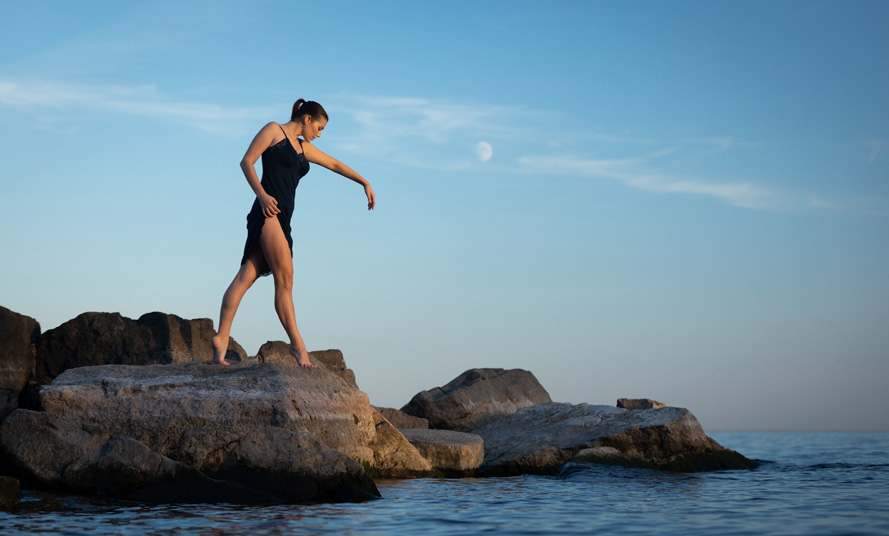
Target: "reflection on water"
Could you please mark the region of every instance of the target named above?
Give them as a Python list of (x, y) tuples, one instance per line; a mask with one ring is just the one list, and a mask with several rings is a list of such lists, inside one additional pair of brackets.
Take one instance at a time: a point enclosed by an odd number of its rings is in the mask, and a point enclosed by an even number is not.
[[(360, 504), (248, 507), (229, 505), (176, 505), (154, 506), (104, 502), (69, 496), (59, 499), (73, 511), (24, 514), (0, 514), (0, 533), (14, 535), (37, 534), (178, 534), (189, 535), (368, 534), (442, 536), (480, 533), (497, 534), (856, 534), (889, 534), (889, 454), (889, 434), (852, 435), (804, 434), (722, 434), (715, 439), (754, 458), (774, 460), (757, 470), (698, 474), (673, 474), (647, 470), (577, 465), (557, 477), (526, 476), (500, 479), (485, 479), (384, 481), (377, 483), (384, 499)], [(43, 496), (32, 492), (27, 499), (36, 500)]]

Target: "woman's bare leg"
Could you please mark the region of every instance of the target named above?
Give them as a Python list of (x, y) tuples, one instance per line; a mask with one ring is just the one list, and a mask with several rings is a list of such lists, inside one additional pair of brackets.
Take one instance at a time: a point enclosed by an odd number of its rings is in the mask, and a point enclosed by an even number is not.
[(265, 263), (260, 248), (256, 248), (248, 257), (247, 261), (242, 265), (238, 273), (224, 294), (220, 311), (219, 329), (217, 335), (211, 339), (213, 350), (213, 363), (225, 365), (230, 365), (225, 359), (232, 325), (235, 314), (244, 295), (257, 279), (265, 267)]
[(275, 286), (275, 308), (279, 318), (290, 340), (289, 350), (300, 366), (310, 368), (316, 367), (310, 361), (306, 347), (298, 331), (296, 324), (292, 293), (293, 285), (293, 265), (291, 253), (285, 236), (277, 217), (272, 217), (265, 220), (260, 241), (265, 260), (272, 272)]

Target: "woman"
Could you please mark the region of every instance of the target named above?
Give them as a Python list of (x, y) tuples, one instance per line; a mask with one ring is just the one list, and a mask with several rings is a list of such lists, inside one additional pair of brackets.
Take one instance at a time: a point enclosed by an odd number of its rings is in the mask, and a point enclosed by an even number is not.
[[(373, 210), (375, 203), (374, 193), (368, 181), (344, 164), (315, 148), (310, 142), (320, 136), (328, 121), (328, 114), (317, 102), (298, 99), (294, 105), (290, 121), (283, 125), (273, 122), (264, 126), (254, 138), (240, 163), (241, 169), (257, 197), (247, 218), (248, 236), (239, 271), (223, 296), (218, 335), (212, 339), (214, 364), (230, 365), (225, 360), (232, 322), (242, 297), (260, 276), (272, 274), (274, 279), (276, 312), (290, 340), (289, 352), (300, 366), (314, 368), (296, 325), (292, 294), (293, 278), (292, 243), (290, 221), (293, 214), (295, 191), (299, 181), (308, 171), (310, 163), (318, 164), (362, 185), (368, 201), (368, 210)], [(261, 155), (263, 171), (261, 183), (258, 178), (254, 166)]]

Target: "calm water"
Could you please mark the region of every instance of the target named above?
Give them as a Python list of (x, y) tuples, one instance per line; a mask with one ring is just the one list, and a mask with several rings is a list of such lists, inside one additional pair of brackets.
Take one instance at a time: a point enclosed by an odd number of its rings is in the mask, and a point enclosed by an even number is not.
[[(559, 477), (519, 477), (503, 479), (419, 480), (380, 483), (383, 500), (360, 504), (257, 507), (218, 505), (146, 506), (97, 502), (75, 497), (60, 497), (62, 502), (77, 509), (70, 513), (0, 514), (0, 535), (53, 534), (211, 535), (360, 534), (440, 536), (470, 534), (587, 534), (816, 535), (889, 534), (889, 433), (864, 434), (826, 433), (713, 433), (715, 440), (752, 458), (770, 461), (757, 470), (685, 475), (630, 469), (575, 466)], [(29, 492), (26, 499), (41, 497)]]

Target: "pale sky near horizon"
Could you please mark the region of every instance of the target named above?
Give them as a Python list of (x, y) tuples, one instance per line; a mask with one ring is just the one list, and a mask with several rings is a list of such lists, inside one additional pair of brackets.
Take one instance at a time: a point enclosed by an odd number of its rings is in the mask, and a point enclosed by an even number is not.
[[(293, 101), (301, 97), (322, 102), (331, 120), (316, 146), (366, 176), (376, 191), (379, 207), (369, 214), (361, 187), (315, 165), (297, 191), (294, 227), (297, 321), (310, 349), (340, 348), (373, 404), (400, 407), (419, 391), (441, 385), (473, 366), (530, 369), (556, 401), (613, 405), (617, 397), (648, 397), (692, 410), (707, 430), (889, 430), (889, 32), (889, 1), (608, 2), (215, 2), (4, 1), (0, 3), (0, 254), (0, 305), (35, 318), (46, 331), (86, 311), (115, 311), (133, 318), (154, 310), (218, 322), (218, 304), (240, 261), (253, 195), (237, 165), (254, 134), (268, 121), (287, 122)], [(260, 280), (243, 301), (232, 334), (251, 354), (266, 340), (286, 338), (272, 307), (272, 279)]]

